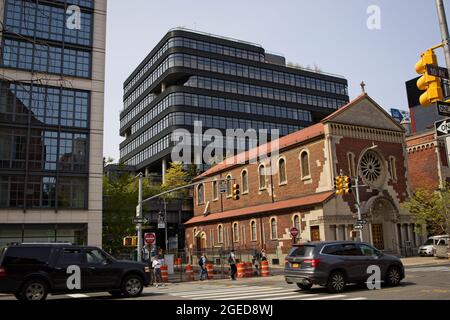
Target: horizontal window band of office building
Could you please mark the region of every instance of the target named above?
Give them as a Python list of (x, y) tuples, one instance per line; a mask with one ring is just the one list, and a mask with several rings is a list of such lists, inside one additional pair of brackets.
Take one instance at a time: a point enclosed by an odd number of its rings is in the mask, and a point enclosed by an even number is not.
[[(328, 93), (335, 95), (339, 95), (344, 97), (348, 95), (347, 88), (347, 83), (339, 83), (295, 75), (244, 65), (237, 64), (224, 61), (211, 59), (183, 53), (176, 53), (176, 51), (171, 51), (163, 61), (156, 66), (154, 70), (128, 95), (124, 96), (124, 111), (130, 107), (164, 72), (170, 68), (177, 67), (183, 67), (199, 71), (206, 71), (209, 76), (213, 73), (227, 76), (227, 79), (233, 80), (237, 77), (252, 80), (257, 84), (268, 85), (281, 88), (291, 87), (292, 90), (305, 89), (311, 90), (311, 92)], [(197, 73), (191, 71), (190, 74)]]
[[(261, 46), (253, 44), (245, 43), (241, 41), (236, 41), (224, 40), (223, 37), (212, 36), (202, 34), (197, 31), (192, 32), (187, 30), (181, 30), (178, 28), (174, 28), (167, 33), (136, 68), (124, 82), (124, 90), (130, 83), (139, 81), (160, 56), (175, 44), (172, 40), (170, 45), (167, 43), (172, 39), (179, 38), (188, 40), (179, 47), (191, 46), (190, 41), (195, 41), (195, 45), (199, 51), (203, 51), (215, 53), (219, 53), (225, 56), (224, 51), (228, 51), (230, 56), (237, 55), (236, 49), (240, 52), (247, 52), (247, 58), (255, 56), (260, 56), (256, 59), (265, 60), (265, 54), (264, 50)], [(157, 59), (153, 59), (156, 55)], [(215, 46), (214, 48), (210, 46)]]
[[(298, 104), (291, 106), (280, 106), (241, 100), (232, 99), (209, 95), (203, 95), (178, 91), (190, 91), (185, 88), (177, 86), (172, 86), (158, 96), (151, 94), (142, 100), (141, 103), (128, 113), (121, 121), (121, 134), (131, 126), (130, 131), (132, 135), (144, 126), (161, 112), (172, 106), (185, 106), (197, 108), (203, 108), (202, 112), (206, 110), (217, 110), (243, 114), (241, 116), (250, 115), (253, 119), (255, 115), (280, 118), (285, 119), (312, 122), (312, 113), (307, 109), (314, 109), (310, 106), (305, 105), (306, 110), (300, 109)], [(141, 110), (151, 109), (145, 113), (141, 113)], [(136, 121), (130, 123), (134, 117), (136, 117)]]
[[(159, 65), (158, 61), (164, 57), (173, 53), (180, 52), (185, 60), (184, 63), (190, 65), (193, 69), (197, 69), (211, 71), (237, 76), (244, 77), (287, 85), (314, 89), (339, 94), (345, 94), (347, 90), (347, 83), (345, 79), (337, 78), (330, 82), (330, 76), (320, 77), (320, 73), (315, 73), (309, 72), (310, 75), (306, 75), (297, 69), (291, 67), (287, 67), (266, 63), (255, 63), (251, 61), (243, 61), (247, 64), (242, 63), (242, 59), (235, 59), (231, 58), (225, 61), (223, 56), (217, 55), (212, 56), (201, 53), (208, 50), (197, 49), (195, 46), (189, 46), (190, 39), (182, 38), (171, 38), (160, 51), (158, 51), (144, 68), (140, 70), (138, 75), (129, 83), (124, 87), (124, 96), (127, 97), (130, 92), (135, 91), (139, 84)], [(258, 60), (248, 59), (254, 61)]]
[(3, 38), (2, 43), (2, 53), (1, 66), (5, 68), (9, 68), (53, 74), (83, 78), (91, 78), (91, 69), (92, 59), (91, 52), (77, 49), (59, 46), (34, 44), (25, 40), (20, 40), (8, 36)]
[[(282, 103), (295, 108), (299, 108), (324, 113), (324, 108), (335, 109), (348, 103), (348, 96), (343, 96), (338, 100), (335, 95), (325, 93), (321, 95), (307, 94), (299, 92), (289, 91), (231, 81), (207, 77), (211, 73), (203, 72), (197, 72), (206, 76), (189, 76), (193, 71), (180, 67), (175, 67), (168, 70), (163, 74), (159, 75), (157, 79), (163, 79), (173, 72), (182, 75), (189, 79), (184, 83), (184, 87), (176, 86), (170, 86), (165, 90), (169, 90), (173, 87), (177, 87), (184, 91), (197, 92), (203, 89), (205, 95), (218, 95), (232, 99), (236, 99), (236, 94), (240, 95), (239, 100), (246, 100), (270, 104), (278, 104)], [(127, 113), (121, 112), (121, 118), (128, 122), (145, 108), (149, 104), (162, 94), (156, 95), (152, 92), (162, 85), (159, 80), (146, 90), (142, 96), (141, 100), (136, 100)], [(190, 90), (184, 88), (196, 88)], [(330, 112), (325, 112), (327, 116)], [(267, 101), (269, 99), (274, 101)]]
[(295, 108), (288, 108), (276, 106), (230, 99), (220, 98), (202, 95), (192, 94), (181, 92), (176, 92), (179, 90), (173, 90), (172, 93), (167, 94), (161, 101), (152, 107), (150, 111), (137, 117), (137, 120), (127, 127), (128, 131), (127, 140), (134, 138), (160, 118), (164, 114), (175, 111), (189, 111), (203, 114), (224, 116), (222, 111), (226, 111), (229, 117), (238, 117), (243, 119), (254, 120), (256, 115), (259, 120), (274, 123), (306, 126), (312, 124), (313, 118), (311, 111), (303, 110)]
[(88, 178), (57, 176), (46, 175), (44, 176), (31, 175), (27, 177), (23, 175), (10, 175), (0, 173), (0, 215), (2, 209), (20, 209), (25, 211), (33, 209), (48, 209), (61, 210), (65, 209), (78, 210), (86, 210), (88, 198)]
[(279, 135), (283, 136), (304, 128), (297, 125), (292, 125), (238, 118), (201, 114), (185, 112), (173, 112), (168, 114), (133, 140), (128, 139), (120, 145), (121, 159), (125, 156), (147, 141), (151, 141), (157, 134), (170, 127), (185, 126), (194, 126), (195, 121), (201, 122), (201, 124), (205, 130), (209, 128), (220, 129), (224, 130), (233, 128), (246, 130), (250, 129), (259, 130), (263, 129), (272, 130), (279, 130)]
[[(66, 27), (66, 22), (71, 15), (66, 12), (67, 6), (70, 5), (70, 0), (67, 5), (63, 2), (55, 1), (42, 1), (6, 0), (5, 13), (5, 27), (7, 32), (19, 34), (37, 42), (50, 40), (87, 47), (92, 47), (93, 21), (93, 16), (92, 9), (86, 9), (86, 7), (80, 7), (81, 11), (80, 18), (80, 29), (70, 29)], [(88, 4), (86, 1), (75, 1), (77, 6), (81, 3)]]
[(0, 247), (17, 243), (71, 243), (77, 245), (87, 245), (87, 234), (88, 228), (87, 224), (35, 224), (27, 223), (25, 224), (0, 224)]
[(0, 122), (17, 125), (30, 123), (35, 127), (62, 127), (81, 130), (83, 132), (90, 128), (90, 92), (50, 86), (44, 86), (34, 83), (23, 83), (4, 81), (0, 81)]

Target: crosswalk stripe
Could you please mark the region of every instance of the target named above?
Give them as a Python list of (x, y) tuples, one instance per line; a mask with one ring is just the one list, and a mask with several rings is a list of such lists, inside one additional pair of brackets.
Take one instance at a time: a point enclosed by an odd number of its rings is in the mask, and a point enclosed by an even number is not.
[(214, 288), (210, 288), (191, 290), (186, 290), (172, 291), (170, 292), (179, 295), (186, 294), (190, 294), (196, 292), (206, 292), (204, 293), (217, 291), (224, 290), (238, 289), (241, 288), (243, 289), (248, 288), (253, 288), (257, 286), (245, 286), (239, 285), (241, 286), (234, 286), (230, 287), (230, 286), (225, 287), (215, 286)]
[(251, 291), (263, 289), (267, 290), (268, 289), (282, 289), (280, 288), (274, 288), (254, 287), (248, 287), (244, 288), (223, 289), (222, 289), (210, 291), (191, 291), (190, 293), (184, 294), (177, 293), (173, 294), (173, 295), (185, 297), (196, 296), (207, 295), (211, 295), (225, 293), (232, 293), (236, 292), (236, 293), (244, 291)]
[(67, 294), (66, 296), (73, 298), (87, 298), (91, 296), (84, 294), (83, 294)]
[(356, 300), (354, 301), (359, 300), (366, 300), (369, 298), (361, 297), (358, 297), (354, 298), (348, 298), (343, 300)]
[(317, 294), (295, 294), (297, 295), (293, 295), (281, 297), (270, 298), (258, 299), (255, 300), (292, 300), (301, 298), (306, 297), (310, 297), (319, 295)]
[(344, 295), (330, 295), (332, 296), (327, 295), (329, 296), (324, 296), (312, 298), (302, 298), (302, 300), (320, 300), (333, 299), (342, 298), (346, 296)]
[(246, 291), (240, 290), (242, 291), (236, 292), (238, 291), (230, 292), (224, 292), (212, 294), (206, 294), (191, 296), (180, 296), (183, 298), (189, 298), (195, 300), (199, 300), (208, 298), (212, 298), (229, 297), (231, 296), (235, 297), (244, 295), (255, 294), (263, 294), (269, 292), (285, 292), (288, 290), (284, 289), (274, 289), (269, 288), (265, 289), (262, 289)]
[(281, 296), (292, 295), (293, 292), (296, 292), (291, 290), (288, 292), (276, 292), (278, 291), (273, 292), (263, 293), (262, 295), (260, 294), (254, 295), (256, 294), (247, 294), (249, 295), (231, 297), (215, 299), (213, 300), (231, 300), (242, 299), (253, 298), (270, 297)]

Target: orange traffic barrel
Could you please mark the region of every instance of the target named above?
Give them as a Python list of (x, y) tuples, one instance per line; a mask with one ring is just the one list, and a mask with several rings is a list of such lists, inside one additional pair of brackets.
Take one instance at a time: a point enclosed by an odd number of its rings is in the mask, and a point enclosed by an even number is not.
[(207, 264), (206, 266), (208, 275), (208, 279), (213, 279), (214, 277), (214, 265), (212, 264)]
[(261, 275), (264, 277), (268, 277), (269, 275), (269, 268), (268, 261), (262, 261), (261, 266)]
[(245, 265), (245, 277), (252, 277), (253, 275), (253, 267), (251, 262), (246, 262)]
[(237, 277), (240, 278), (244, 278), (245, 276), (245, 264), (243, 263), (239, 263), (235, 266), (237, 266)]
[(178, 266), (182, 265), (181, 264), (181, 258), (177, 258), (175, 261), (175, 265)]
[(161, 268), (161, 274), (163, 282), (166, 283), (168, 282), (168, 266), (166, 265), (162, 265)]
[(186, 273), (186, 277), (187, 281), (193, 281), (194, 279), (193, 267), (191, 265), (187, 265), (185, 269)]

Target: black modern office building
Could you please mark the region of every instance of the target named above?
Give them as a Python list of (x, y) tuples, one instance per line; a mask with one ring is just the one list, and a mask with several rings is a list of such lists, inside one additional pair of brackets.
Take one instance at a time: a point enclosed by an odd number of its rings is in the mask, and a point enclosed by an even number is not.
[(174, 29), (169, 31), (149, 54), (132, 73), (124, 83), (124, 107), (120, 115), (120, 133), (125, 139), (120, 145), (120, 160), (126, 165), (135, 166), (138, 171), (164, 173), (167, 163), (171, 161), (172, 135), (175, 129), (183, 128), (193, 132), (194, 121), (201, 121), (203, 130), (214, 128), (222, 131), (239, 128), (244, 130), (251, 129), (278, 129), (281, 136), (285, 135), (316, 123), (349, 101), (347, 89), (347, 80), (343, 77), (287, 66), (284, 57), (268, 53), (259, 45), (184, 29)]

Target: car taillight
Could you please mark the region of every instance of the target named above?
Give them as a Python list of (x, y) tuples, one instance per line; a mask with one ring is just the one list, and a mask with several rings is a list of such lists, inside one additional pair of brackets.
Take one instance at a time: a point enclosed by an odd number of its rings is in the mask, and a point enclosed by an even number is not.
[(318, 259), (312, 259), (310, 260), (306, 260), (303, 262), (305, 266), (306, 267), (310, 267), (315, 268), (319, 265), (317, 264), (321, 261)]
[(3, 277), (7, 276), (6, 275), (6, 269), (1, 267), (0, 268), (0, 278)]

